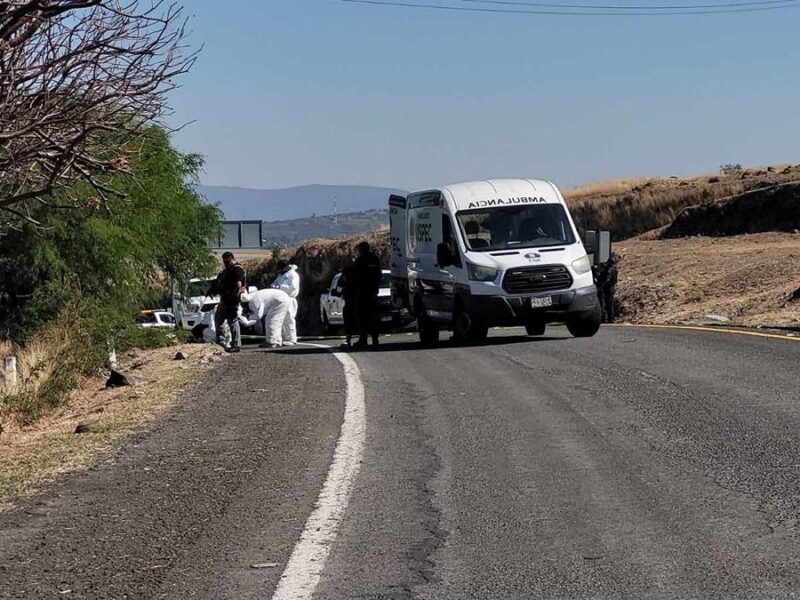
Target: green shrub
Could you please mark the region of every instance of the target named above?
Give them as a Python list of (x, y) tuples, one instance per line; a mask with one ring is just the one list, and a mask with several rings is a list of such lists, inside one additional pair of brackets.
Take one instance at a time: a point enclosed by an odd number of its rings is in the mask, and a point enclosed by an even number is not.
[(732, 175), (740, 173), (744, 170), (741, 164), (733, 164), (729, 163), (721, 166), (720, 169), (720, 173), (723, 175)]
[(289, 258), (284, 255), (284, 249), (277, 245), (272, 247), (269, 258), (262, 260), (248, 262), (245, 266), (247, 273), (247, 286), (255, 286), (259, 289), (267, 288), (278, 275), (277, 264), (279, 260)]

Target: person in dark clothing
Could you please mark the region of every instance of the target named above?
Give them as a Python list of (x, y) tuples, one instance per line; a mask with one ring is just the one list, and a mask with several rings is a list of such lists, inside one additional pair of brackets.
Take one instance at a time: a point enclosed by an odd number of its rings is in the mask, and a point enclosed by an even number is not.
[(617, 265), (620, 258), (618, 254), (613, 253), (607, 262), (599, 266), (597, 277), (598, 296), (600, 300), (602, 316), (602, 321), (606, 323), (613, 323), (616, 317), (615, 302), (616, 289), (618, 280), (618, 269)]
[(370, 336), (374, 347), (378, 345), (379, 326), (378, 315), (378, 295), (380, 287), (381, 267), (379, 258), (374, 254), (366, 241), (362, 241), (357, 246), (357, 256), (353, 268), (355, 283), (354, 295), (359, 334), (359, 341), (354, 345), (354, 349), (366, 349), (367, 341)]
[(344, 347), (349, 348), (352, 346), (351, 341), (353, 336), (357, 335), (358, 331), (357, 298), (357, 286), (355, 269), (352, 265), (343, 269), (339, 282), (342, 292), (342, 297), (344, 304), (342, 311), (345, 331), (345, 338)]
[(230, 329), (232, 339), (229, 352), (239, 352), (241, 348), (241, 342), (240, 325), (238, 317), (238, 312), (240, 305), (240, 296), (246, 289), (246, 275), (244, 270), (239, 264), (231, 252), (225, 252), (222, 257), (225, 268), (219, 274), (215, 283), (220, 295), (220, 302), (215, 313), (215, 323), (217, 343), (222, 344), (222, 323), (227, 323)]
[(602, 291), (607, 274), (607, 267), (606, 263), (600, 263), (592, 266), (593, 279), (597, 292), (597, 296), (601, 312), (601, 320), (605, 321), (605, 311), (604, 300)]

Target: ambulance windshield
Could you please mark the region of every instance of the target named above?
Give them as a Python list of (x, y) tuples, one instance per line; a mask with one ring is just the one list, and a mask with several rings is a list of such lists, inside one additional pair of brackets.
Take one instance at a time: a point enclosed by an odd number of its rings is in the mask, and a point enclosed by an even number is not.
[(468, 248), (475, 251), (489, 251), (510, 249), (569, 245), (576, 242), (573, 230), (564, 208), (561, 204), (549, 203), (543, 204), (488, 208), (458, 212), (457, 216)]

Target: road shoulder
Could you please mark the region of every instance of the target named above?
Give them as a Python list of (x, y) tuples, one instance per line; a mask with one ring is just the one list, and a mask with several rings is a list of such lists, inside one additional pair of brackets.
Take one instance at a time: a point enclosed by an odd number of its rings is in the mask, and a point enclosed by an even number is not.
[[(11, 509), (14, 501), (33, 494), (55, 477), (84, 469), (107, 453), (112, 452), (130, 435), (151, 422), (173, 404), (181, 393), (224, 357), (221, 349), (214, 346), (184, 344), (151, 350), (133, 350), (119, 356), (119, 368), (138, 384), (132, 387), (105, 388), (106, 374), (84, 378), (63, 404), (32, 424), (19, 423), (12, 415), (2, 414), (3, 431), (0, 437), (0, 511)], [(181, 353), (183, 359), (175, 360), (177, 353)], [(85, 432), (76, 433), (79, 424)]]
[(315, 502), (332, 457), (344, 409), (344, 379), (340, 365), (326, 354), (274, 353), (248, 350), (219, 364), (146, 430), (131, 437), (115, 455), (85, 471), (58, 479), (49, 489), (0, 516), (0, 597), (45, 597), (70, 589), (70, 597), (192, 597), (200, 592), (207, 597), (265, 597), (273, 589)]

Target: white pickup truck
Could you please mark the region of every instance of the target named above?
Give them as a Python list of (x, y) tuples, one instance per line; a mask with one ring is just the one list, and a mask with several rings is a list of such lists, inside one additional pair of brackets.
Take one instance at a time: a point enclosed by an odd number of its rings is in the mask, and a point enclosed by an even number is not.
[(191, 278), (188, 283), (185, 298), (177, 289), (173, 289), (173, 312), (178, 327), (190, 330), (196, 325), (200, 323), (204, 314), (213, 310), (218, 305), (220, 300), (219, 296), (206, 296), (207, 292), (216, 278)]

